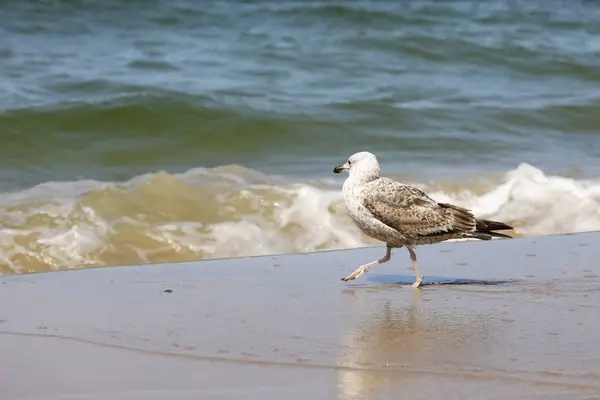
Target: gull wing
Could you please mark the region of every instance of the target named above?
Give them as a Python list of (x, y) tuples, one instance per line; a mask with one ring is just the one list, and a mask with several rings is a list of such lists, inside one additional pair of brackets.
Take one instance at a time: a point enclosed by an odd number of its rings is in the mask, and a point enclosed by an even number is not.
[(450, 204), (438, 203), (432, 199), (425, 193), (417, 188), (399, 183), (387, 178), (381, 178), (366, 185), (363, 194), (363, 204), (372, 214), (376, 218), (385, 224), (400, 232), (404, 236), (413, 238), (442, 235), (454, 233), (465, 233), (474, 231), (476, 227), (476, 219), (470, 211)]

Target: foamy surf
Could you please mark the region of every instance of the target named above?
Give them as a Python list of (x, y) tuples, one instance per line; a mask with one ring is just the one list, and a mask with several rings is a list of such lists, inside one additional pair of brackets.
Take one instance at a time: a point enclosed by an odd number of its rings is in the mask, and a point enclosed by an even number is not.
[[(94, 266), (183, 261), (226, 257), (291, 253), (350, 248), (378, 244), (358, 231), (345, 212), (340, 189), (341, 180), (287, 182), (280, 178), (266, 175), (238, 166), (225, 166), (212, 169), (198, 168), (172, 175), (162, 172), (142, 175), (122, 183), (89, 181), (45, 183), (24, 191), (4, 194), (0, 202), (0, 272), (6, 274)], [(527, 236), (600, 230), (600, 181), (551, 176), (529, 164), (522, 164), (500, 177), (474, 183), (458, 182), (426, 185), (410, 182), (425, 190), (437, 201), (449, 201), (470, 208), (481, 218), (500, 220), (513, 225), (517, 235)]]

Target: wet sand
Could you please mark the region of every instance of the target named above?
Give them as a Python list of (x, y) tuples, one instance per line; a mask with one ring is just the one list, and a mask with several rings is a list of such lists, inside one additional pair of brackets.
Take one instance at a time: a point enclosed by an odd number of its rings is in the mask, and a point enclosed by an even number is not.
[(540, 238), (439, 244), (416, 249), (426, 286), (420, 291), (409, 286), (415, 280), (406, 249), (395, 250), (390, 263), (375, 267), (358, 280), (346, 284), (340, 280), (360, 264), (383, 256), (383, 247), (298, 255), (76, 270), (2, 277), (0, 283), (0, 399), (267, 399), (271, 398), (294, 399), (475, 399), (600, 399), (600, 233), (588, 233)]

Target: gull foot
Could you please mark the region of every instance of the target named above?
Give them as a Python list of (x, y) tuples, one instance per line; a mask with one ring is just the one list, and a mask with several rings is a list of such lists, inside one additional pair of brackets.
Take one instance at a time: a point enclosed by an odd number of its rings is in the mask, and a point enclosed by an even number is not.
[(422, 286), (423, 282), (423, 281), (422, 277), (418, 278), (412, 285), (413, 288), (418, 288)]
[(358, 269), (351, 274), (343, 278), (342, 277), (342, 281), (347, 281), (356, 279), (363, 275), (365, 271), (361, 269)]

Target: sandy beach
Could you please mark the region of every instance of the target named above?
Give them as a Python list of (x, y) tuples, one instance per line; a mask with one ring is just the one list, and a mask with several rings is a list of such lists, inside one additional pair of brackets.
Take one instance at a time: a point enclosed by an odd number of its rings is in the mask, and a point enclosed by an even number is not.
[(7, 276), (0, 281), (0, 398), (5, 399), (195, 399), (199, 398), (374, 399), (410, 398), (481, 399), (541, 398), (546, 399), (591, 399), (600, 397), (600, 339), (597, 326), (600, 295), (596, 244), (600, 242), (598, 233), (481, 242), (446, 243), (417, 248), (426, 285), (421, 291), (410, 288), (413, 276), (405, 249), (395, 250), (390, 263), (376, 267), (352, 284), (339, 281), (359, 263), (378, 257), (383, 248), (373, 248), (294, 255), (124, 267), (112, 267)]

